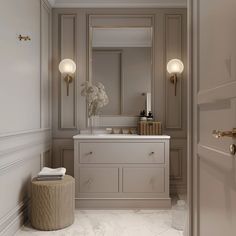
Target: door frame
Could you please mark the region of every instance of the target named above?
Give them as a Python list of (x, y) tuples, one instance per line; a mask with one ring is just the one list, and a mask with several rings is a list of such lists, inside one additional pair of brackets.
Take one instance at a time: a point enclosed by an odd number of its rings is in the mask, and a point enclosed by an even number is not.
[(194, 21), (196, 23), (197, 10), (198, 0), (187, 0), (187, 56), (188, 60), (187, 69), (187, 121), (188, 121), (187, 128), (187, 200), (189, 209), (188, 210), (188, 219), (187, 236), (196, 236), (197, 234), (196, 220), (194, 208), (195, 204), (194, 203), (195, 199), (193, 194), (194, 190), (195, 182), (193, 164), (193, 157), (196, 153), (195, 144), (197, 140), (196, 129), (197, 120), (195, 115), (197, 110), (197, 105), (196, 101), (197, 95), (197, 60), (198, 40), (198, 26), (193, 24)]
[(195, 156), (197, 155), (198, 133), (197, 125), (198, 123), (198, 106), (197, 99), (199, 86), (198, 82), (199, 68), (199, 0), (187, 0), (188, 33), (187, 31), (188, 37), (187, 41), (188, 43), (187, 49), (188, 57), (188, 85), (187, 89), (188, 111), (187, 118), (188, 116), (187, 155), (187, 176), (188, 182), (187, 186), (189, 211), (188, 218), (188, 236), (199, 236), (199, 205), (198, 198), (199, 200), (198, 181), (198, 170), (193, 166), (197, 166), (197, 162)]

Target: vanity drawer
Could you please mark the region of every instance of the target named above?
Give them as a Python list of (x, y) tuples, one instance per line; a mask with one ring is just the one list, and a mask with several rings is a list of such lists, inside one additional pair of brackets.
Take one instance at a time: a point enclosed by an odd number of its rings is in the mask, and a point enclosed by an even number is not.
[(135, 163), (142, 164), (151, 164), (149, 163), (159, 164), (164, 163), (165, 148), (165, 144), (161, 142), (145, 143), (136, 142), (130, 143), (124, 142), (126, 143), (95, 143), (89, 142), (87, 143), (80, 143), (79, 146), (80, 159), (80, 163), (110, 163), (115, 163), (120, 164), (118, 163), (129, 164)]
[(157, 193), (164, 192), (165, 190), (165, 172), (164, 168), (123, 168), (123, 192), (126, 193)]
[(119, 184), (118, 183), (119, 179), (118, 177), (119, 175), (118, 168), (80, 168), (79, 173), (79, 188), (81, 193), (113, 193), (118, 192), (118, 188)]

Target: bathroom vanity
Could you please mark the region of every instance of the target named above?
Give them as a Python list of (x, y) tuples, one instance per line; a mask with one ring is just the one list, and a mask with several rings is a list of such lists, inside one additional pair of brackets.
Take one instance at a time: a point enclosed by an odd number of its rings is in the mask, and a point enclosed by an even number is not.
[(149, 208), (166, 208), (170, 207), (169, 186), (169, 143), (170, 137), (165, 135), (155, 136), (125, 135), (106, 134), (98, 135), (88, 135), (82, 134), (74, 136), (74, 172), (76, 183), (75, 196), (76, 194), (76, 207), (81, 208)]

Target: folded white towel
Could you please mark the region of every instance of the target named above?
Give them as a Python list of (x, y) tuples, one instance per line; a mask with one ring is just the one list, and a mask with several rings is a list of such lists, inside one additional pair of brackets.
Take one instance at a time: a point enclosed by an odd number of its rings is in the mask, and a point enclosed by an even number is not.
[(59, 176), (64, 176), (66, 172), (66, 168), (63, 167), (54, 169), (46, 167), (42, 167), (44, 168), (38, 173), (38, 176), (56, 176), (61, 175)]

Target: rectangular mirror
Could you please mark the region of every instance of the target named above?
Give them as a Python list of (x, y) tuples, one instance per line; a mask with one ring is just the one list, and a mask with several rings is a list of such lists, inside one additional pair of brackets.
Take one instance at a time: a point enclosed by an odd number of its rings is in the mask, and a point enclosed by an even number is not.
[[(109, 27), (98, 25), (100, 26), (91, 26), (89, 32), (90, 43), (89, 58), (90, 74), (89, 79), (93, 82), (101, 82), (105, 87), (106, 92), (109, 98), (109, 104), (103, 108), (102, 108), (100, 116), (106, 118), (103, 120), (110, 118), (108, 125), (117, 126), (118, 124), (111, 122), (111, 117), (116, 117), (120, 122), (122, 117), (126, 117), (126, 122), (133, 117), (133, 125), (136, 125), (137, 118), (142, 110), (146, 110), (146, 94), (152, 94), (153, 60), (153, 30), (152, 26), (114, 26), (107, 26)], [(106, 124), (102, 124), (104, 127)]]

